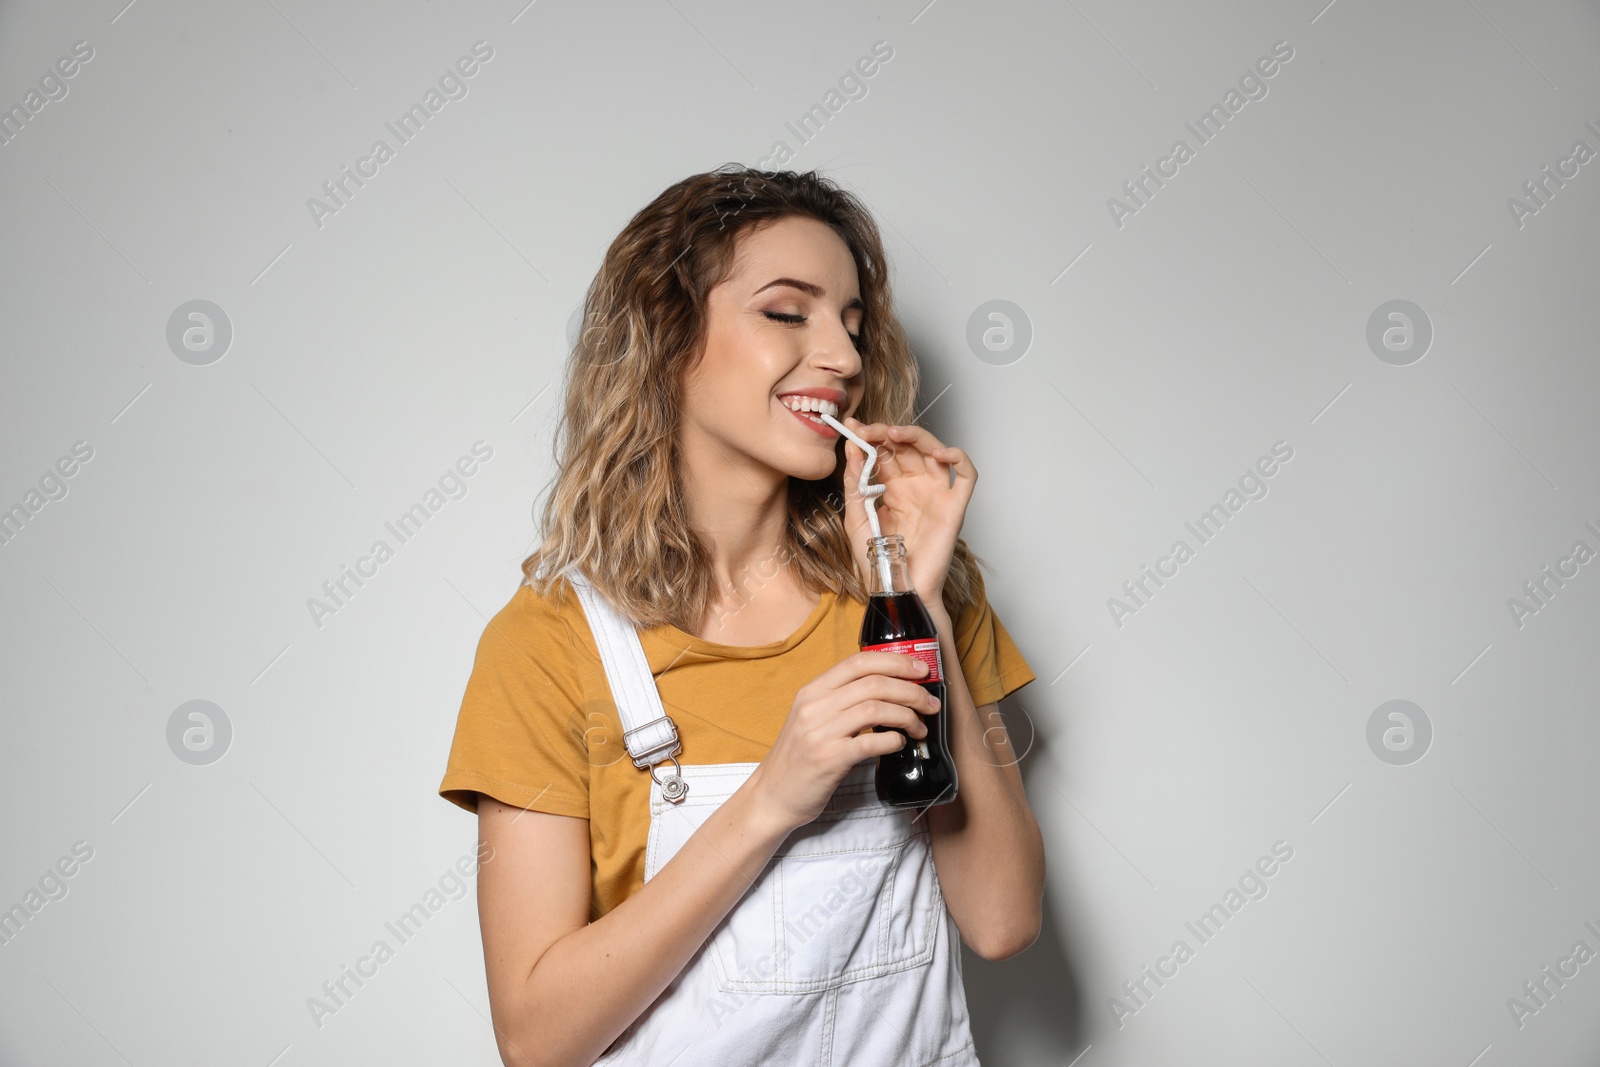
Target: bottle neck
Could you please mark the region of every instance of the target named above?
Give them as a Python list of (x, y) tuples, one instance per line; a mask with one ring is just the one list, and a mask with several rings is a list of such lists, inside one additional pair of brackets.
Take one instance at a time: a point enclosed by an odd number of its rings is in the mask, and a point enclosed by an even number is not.
[(910, 583), (903, 540), (899, 535), (889, 535), (882, 538), (869, 539), (868, 558), (869, 569), (868, 590), (870, 595), (886, 595), (911, 592), (912, 588)]

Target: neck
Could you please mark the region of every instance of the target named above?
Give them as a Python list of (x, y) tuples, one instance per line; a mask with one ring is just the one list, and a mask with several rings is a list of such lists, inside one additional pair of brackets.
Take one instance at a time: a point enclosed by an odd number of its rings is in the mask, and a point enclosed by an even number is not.
[(713, 579), (720, 594), (729, 595), (740, 589), (748, 575), (758, 570), (770, 574), (780, 553), (787, 519), (788, 474), (729, 454), (700, 429), (686, 424), (680, 437), (680, 457), (688, 514), (693, 528), (708, 542), (712, 556)]

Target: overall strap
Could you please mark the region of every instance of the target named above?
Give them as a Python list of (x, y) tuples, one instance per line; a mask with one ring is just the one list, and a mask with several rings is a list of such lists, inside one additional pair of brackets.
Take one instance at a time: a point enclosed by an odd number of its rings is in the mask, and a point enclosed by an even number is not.
[[(636, 767), (646, 768), (661, 787), (664, 799), (680, 804), (688, 790), (675, 756), (682, 750), (676, 726), (664, 710), (636, 628), (611, 605), (575, 566), (565, 571), (565, 576), (577, 594), (599, 651), (623, 727), (623, 742)], [(664, 779), (656, 778), (655, 766), (670, 759), (675, 769)]]

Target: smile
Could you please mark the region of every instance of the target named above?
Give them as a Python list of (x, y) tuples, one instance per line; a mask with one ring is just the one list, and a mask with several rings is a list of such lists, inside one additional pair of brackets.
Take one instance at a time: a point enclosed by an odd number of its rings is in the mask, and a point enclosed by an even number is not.
[(837, 419), (839, 415), (839, 406), (831, 401), (805, 396), (788, 396), (780, 398), (780, 402), (798, 419), (813, 431), (830, 439), (839, 437), (838, 432), (818, 418), (819, 413), (825, 413)]

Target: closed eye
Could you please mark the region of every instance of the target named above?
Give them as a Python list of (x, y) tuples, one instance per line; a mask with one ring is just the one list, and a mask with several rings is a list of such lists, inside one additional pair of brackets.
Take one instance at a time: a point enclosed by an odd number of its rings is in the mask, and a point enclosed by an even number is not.
[[(791, 324), (799, 324), (807, 321), (804, 315), (766, 311), (762, 313), (770, 319)], [(862, 334), (849, 334), (854, 345), (859, 348), (862, 343)]]

